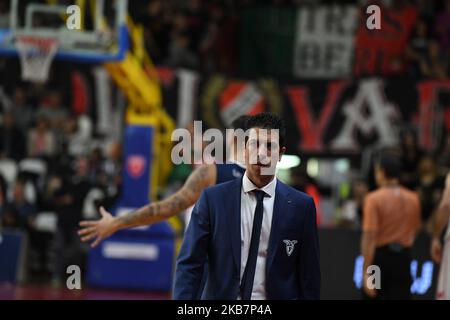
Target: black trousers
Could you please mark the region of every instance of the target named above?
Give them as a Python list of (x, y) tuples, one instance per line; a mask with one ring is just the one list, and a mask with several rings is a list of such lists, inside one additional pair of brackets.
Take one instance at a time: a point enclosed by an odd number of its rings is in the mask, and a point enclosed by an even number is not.
[[(381, 288), (377, 290), (377, 294), (374, 300), (411, 300), (411, 295), (410, 290), (412, 283), (412, 279), (410, 270), (411, 258), (411, 253), (410, 248), (406, 248), (395, 245), (387, 245), (382, 247), (377, 248), (375, 252), (373, 264), (379, 266), (381, 274)], [(371, 300), (363, 291), (363, 299)]]

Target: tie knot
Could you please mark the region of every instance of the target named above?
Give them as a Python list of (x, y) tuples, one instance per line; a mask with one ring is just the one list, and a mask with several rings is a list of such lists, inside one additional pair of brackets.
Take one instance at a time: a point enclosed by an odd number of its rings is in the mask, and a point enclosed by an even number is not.
[(267, 193), (261, 190), (253, 190), (253, 192), (256, 197), (258, 202), (261, 202), (264, 198), (264, 197), (268, 196)]

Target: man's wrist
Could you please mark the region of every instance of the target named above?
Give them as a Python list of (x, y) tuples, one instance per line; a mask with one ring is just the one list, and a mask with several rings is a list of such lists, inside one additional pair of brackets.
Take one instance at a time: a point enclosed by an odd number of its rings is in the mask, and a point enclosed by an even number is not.
[(123, 224), (122, 220), (118, 217), (114, 217), (113, 220), (112, 224), (114, 232), (118, 231), (123, 228)]

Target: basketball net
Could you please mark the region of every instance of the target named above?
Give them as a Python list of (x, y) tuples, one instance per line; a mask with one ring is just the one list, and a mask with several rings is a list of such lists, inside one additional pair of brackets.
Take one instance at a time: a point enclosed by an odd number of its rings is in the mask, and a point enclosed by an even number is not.
[(25, 35), (17, 36), (17, 41), (16, 45), (19, 53), (22, 70), (22, 79), (34, 82), (46, 82), (48, 78), (50, 67), (54, 57), (58, 49), (59, 44), (57, 39), (49, 38), (42, 38), (34, 36)]

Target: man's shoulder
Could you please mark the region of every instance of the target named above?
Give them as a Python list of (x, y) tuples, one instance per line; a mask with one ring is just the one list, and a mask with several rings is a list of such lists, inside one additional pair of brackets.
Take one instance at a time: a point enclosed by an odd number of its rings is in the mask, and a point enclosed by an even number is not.
[[(392, 193), (386, 188), (380, 188), (370, 192), (366, 195), (366, 201), (385, 201), (387, 196), (388, 198)], [(418, 193), (405, 187), (401, 186), (399, 189), (401, 193), (405, 196), (409, 198), (418, 199), (419, 197)]]
[(205, 188), (204, 192), (208, 194), (209, 195), (213, 195), (222, 194), (223, 196), (223, 192), (226, 192), (238, 187), (240, 187), (240, 184), (241, 178), (237, 178), (226, 182), (221, 183)]
[(365, 198), (366, 201), (375, 201), (379, 200), (384, 201), (386, 196), (389, 196), (390, 192), (389, 193), (388, 189), (381, 187), (382, 188), (378, 188), (367, 193), (366, 197)]
[(366, 200), (370, 200), (378, 198), (383, 196), (384, 190), (381, 188), (377, 189), (376, 189), (369, 192), (365, 195)]
[(280, 188), (285, 192), (292, 198), (300, 202), (309, 202), (314, 201), (312, 197), (306, 193), (298, 190), (286, 184), (285, 184), (278, 180), (277, 183), (278, 183)]
[(406, 187), (402, 187), (402, 191), (406, 196), (415, 201), (419, 201), (419, 196), (418, 192), (415, 191), (407, 188)]

